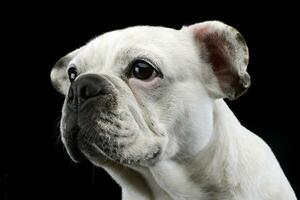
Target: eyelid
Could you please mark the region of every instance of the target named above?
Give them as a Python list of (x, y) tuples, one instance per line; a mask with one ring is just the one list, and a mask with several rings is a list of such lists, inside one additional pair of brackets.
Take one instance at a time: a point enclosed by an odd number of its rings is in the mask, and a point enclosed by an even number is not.
[(133, 64), (138, 61), (143, 61), (151, 65), (157, 73), (158, 77), (163, 78), (163, 74), (159, 68), (157, 66), (159, 65), (152, 60), (148, 58), (144, 57), (137, 57), (132, 60), (131, 61), (128, 65), (127, 70), (126, 68), (125, 73), (127, 74), (127, 78), (129, 76), (132, 70)]
[(74, 68), (76, 69), (77, 75), (77, 77), (80, 73), (81, 75), (81, 73), (78, 66), (73, 63), (69, 64), (69, 65), (66, 70), (67, 75), (69, 71), (69, 69)]
[(67, 66), (67, 71), (71, 68), (76, 68), (74, 69), (78, 70), (77, 66), (75, 64), (71, 63), (72, 64), (69, 64), (68, 68)]

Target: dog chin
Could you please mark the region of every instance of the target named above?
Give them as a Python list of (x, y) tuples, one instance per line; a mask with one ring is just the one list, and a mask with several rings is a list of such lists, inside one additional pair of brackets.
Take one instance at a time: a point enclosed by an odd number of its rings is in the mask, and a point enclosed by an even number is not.
[(144, 154), (134, 155), (129, 154), (125, 146), (122, 148), (117, 148), (103, 147), (95, 143), (89, 143), (89, 144), (81, 142), (79, 145), (79, 148), (83, 155), (90, 161), (95, 164), (96, 162), (98, 166), (101, 166), (104, 162), (111, 161), (124, 165), (131, 167), (147, 166), (152, 165), (157, 161), (159, 156), (161, 152), (160, 148), (153, 148), (153, 150), (149, 150), (148, 152)]
[(137, 168), (141, 166), (147, 166), (155, 164), (157, 161), (161, 152), (161, 148), (154, 148), (153, 150), (149, 150), (148, 153), (136, 155), (127, 154), (129, 153), (126, 151), (126, 147), (124, 147), (124, 150), (120, 150), (113, 148), (109, 149), (100, 147), (100, 146), (94, 143), (90, 143), (88, 146), (85, 144), (83, 149), (81, 146), (80, 150), (86, 158), (94, 164), (98, 166), (102, 166), (105, 162), (111, 161), (130, 167), (135, 167)]

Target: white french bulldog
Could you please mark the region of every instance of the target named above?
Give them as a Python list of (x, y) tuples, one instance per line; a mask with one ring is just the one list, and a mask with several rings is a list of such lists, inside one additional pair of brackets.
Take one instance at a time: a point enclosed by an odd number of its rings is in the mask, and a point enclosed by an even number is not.
[(238, 120), (226, 104), (222, 98), (235, 99), (242, 95), (250, 86), (250, 78), (246, 70), (248, 62), (248, 48), (241, 34), (233, 28), (218, 21), (207, 21), (176, 30), (162, 27), (140, 26), (132, 27), (107, 33), (95, 38), (84, 46), (70, 53), (58, 61), (51, 72), (51, 79), (55, 88), (66, 96), (62, 112), (61, 127), (62, 140), (71, 158), (76, 162), (85, 157), (96, 165), (105, 169), (122, 188), (122, 198), (130, 200), (157, 199), (165, 200), (169, 199), (230, 200), (289, 200), (297, 198), (272, 151), (264, 141), (241, 125)]

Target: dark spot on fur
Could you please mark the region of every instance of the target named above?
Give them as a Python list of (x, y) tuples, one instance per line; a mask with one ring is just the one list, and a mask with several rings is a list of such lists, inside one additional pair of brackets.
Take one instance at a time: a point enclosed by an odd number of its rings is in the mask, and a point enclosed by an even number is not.
[(117, 152), (116, 148), (113, 148), (111, 151), (111, 153), (114, 154), (112, 155), (117, 154)]
[(247, 65), (248, 65), (249, 59), (248, 58), (244, 58), (244, 64)]
[(121, 123), (115, 122), (114, 124), (116, 128), (121, 129), (122, 128), (120, 124)]
[(238, 32), (236, 35), (236, 39), (239, 44), (241, 45), (244, 52), (247, 53), (246, 41), (245, 40), (243, 36), (241, 36), (243, 35)]
[(114, 123), (113, 120), (107, 117), (102, 117), (97, 119), (102, 120), (100, 121), (106, 124), (113, 124)]
[(102, 146), (102, 150), (106, 153), (110, 152), (109, 151), (109, 147), (108, 146), (104, 146), (103, 148)]
[(236, 35), (236, 39), (240, 45), (245, 45), (246, 42), (245, 41), (244, 36), (243, 38), (242, 34), (238, 33)]

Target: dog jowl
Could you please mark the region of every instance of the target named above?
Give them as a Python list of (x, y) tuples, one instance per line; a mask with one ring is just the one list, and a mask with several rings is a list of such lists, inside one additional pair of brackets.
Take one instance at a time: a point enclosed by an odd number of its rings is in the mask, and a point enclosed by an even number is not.
[(245, 93), (250, 86), (250, 77), (246, 70), (249, 58), (247, 45), (242, 35), (235, 29), (221, 22), (215, 21), (208, 21), (184, 27), (180, 30), (162, 27), (138, 26), (105, 33), (63, 57), (56, 63), (51, 73), (51, 78), (54, 88), (65, 96), (60, 127), (63, 143), (73, 161), (78, 162), (83, 159), (87, 159), (97, 166), (104, 168), (122, 188), (122, 199), (274, 199), (296, 199), (293, 191), (273, 153), (264, 141), (241, 125), (224, 101), (224, 97), (233, 100)]

